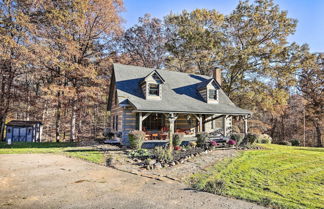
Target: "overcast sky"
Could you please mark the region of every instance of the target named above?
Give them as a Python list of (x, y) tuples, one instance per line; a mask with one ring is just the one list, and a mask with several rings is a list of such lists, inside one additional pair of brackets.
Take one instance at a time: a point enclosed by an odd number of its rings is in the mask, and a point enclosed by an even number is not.
[[(288, 10), (288, 17), (294, 18), (298, 20), (297, 30), (296, 33), (289, 38), (290, 41), (294, 41), (300, 44), (308, 43), (312, 52), (324, 52), (324, 0), (275, 0), (282, 10)], [(239, 1), (240, 0), (124, 0), (125, 7), (126, 11), (122, 15), (126, 21), (123, 27), (127, 28), (137, 23), (138, 17), (142, 16), (146, 13), (150, 13), (154, 17), (162, 18), (171, 12), (178, 13), (185, 9), (190, 11), (196, 8), (200, 8), (215, 9), (224, 14), (228, 14), (235, 8)]]

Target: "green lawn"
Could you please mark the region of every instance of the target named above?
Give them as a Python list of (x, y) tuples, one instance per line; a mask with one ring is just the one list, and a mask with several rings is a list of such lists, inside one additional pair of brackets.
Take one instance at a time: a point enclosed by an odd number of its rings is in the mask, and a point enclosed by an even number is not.
[[(194, 175), (190, 180), (194, 188), (210, 192), (214, 191), (210, 185), (215, 185), (219, 188), (222, 194), (259, 203), (263, 205), (275, 208), (324, 208), (324, 148), (316, 148), (294, 147), (275, 145), (263, 145), (270, 149), (262, 150), (254, 150), (242, 152), (240, 156), (228, 160), (209, 168), (206, 172)], [(223, 183), (224, 187), (218, 186)], [(213, 182), (219, 182), (215, 184)]]
[(18, 154), (41, 153), (56, 153), (78, 158), (86, 160), (92, 162), (100, 164), (104, 163), (105, 159), (104, 153), (98, 150), (94, 149), (90, 149), (86, 147), (78, 147), (76, 143), (66, 142), (55, 143), (55, 142), (30, 143), (21, 142), (10, 145), (6, 144), (2, 142), (0, 144), (0, 154)]

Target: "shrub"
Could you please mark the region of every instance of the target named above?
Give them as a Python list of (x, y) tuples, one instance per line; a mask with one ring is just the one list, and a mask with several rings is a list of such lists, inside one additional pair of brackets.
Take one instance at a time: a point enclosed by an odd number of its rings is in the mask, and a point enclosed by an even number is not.
[(158, 161), (163, 162), (163, 161), (165, 162), (169, 162), (173, 160), (173, 156), (171, 151), (169, 149), (165, 149), (165, 148), (159, 146), (154, 149), (154, 155)]
[(150, 154), (149, 150), (145, 149), (139, 149), (137, 150), (131, 151), (128, 155), (130, 156), (128, 157), (135, 158), (144, 158), (149, 157), (151, 156), (151, 152)]
[(282, 141), (278, 142), (279, 145), (283, 145), (290, 146), (292, 145), (291, 142), (287, 141)]
[(300, 144), (299, 140), (295, 139), (296, 140), (292, 140), (290, 141), (292, 146), (300, 146)]
[(215, 141), (210, 141), (210, 146), (214, 147), (218, 146), (218, 143)]
[(132, 130), (134, 131), (129, 132), (128, 136), (130, 145), (131, 150), (132, 149), (140, 149), (145, 138), (145, 133), (142, 131), (136, 130)]
[(268, 207), (270, 206), (272, 201), (270, 201), (272, 200), (267, 197), (264, 197), (262, 198), (261, 198), (260, 202), (261, 200), (261, 205)]
[(174, 150), (178, 150), (176, 151), (181, 150), (181, 146), (177, 145), (178, 146), (174, 146)]
[(183, 140), (184, 134), (180, 133), (175, 133), (173, 136), (173, 142), (172, 140), (173, 146), (180, 146)]
[(208, 181), (204, 187), (203, 191), (209, 192), (214, 194), (218, 194), (220, 195), (224, 193), (225, 187), (225, 181), (221, 180), (210, 180), (212, 181)]
[(231, 139), (227, 142), (229, 145), (236, 145), (236, 141)]
[(241, 144), (244, 138), (244, 134), (238, 133), (233, 133), (235, 134), (231, 134), (230, 139), (235, 140), (236, 141), (238, 146)]
[(250, 144), (251, 145), (255, 143), (257, 139), (257, 138), (256, 134), (254, 134), (248, 133), (243, 140), (244, 143), (246, 144)]
[(271, 144), (272, 140), (272, 139), (269, 135), (265, 134), (260, 134), (262, 135), (257, 135), (257, 142), (263, 144)]
[(207, 139), (208, 141), (208, 133), (204, 132), (199, 132), (201, 133), (197, 133), (196, 138), (197, 136), (197, 146), (200, 147), (204, 147), (206, 144)]
[(197, 144), (195, 141), (191, 141), (190, 143), (189, 141), (189, 146), (194, 148), (195, 146), (196, 148)]
[(105, 129), (103, 133), (103, 136), (109, 138), (107, 139), (112, 139), (113, 138), (115, 134), (114, 133), (109, 130), (111, 129)]

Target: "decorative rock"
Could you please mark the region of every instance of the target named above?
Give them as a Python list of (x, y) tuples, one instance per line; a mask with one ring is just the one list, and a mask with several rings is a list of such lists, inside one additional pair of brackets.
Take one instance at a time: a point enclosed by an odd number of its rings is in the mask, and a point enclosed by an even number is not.
[(173, 166), (175, 165), (175, 162), (172, 162), (168, 165)]
[(153, 159), (149, 161), (149, 165), (151, 166), (157, 163), (158, 162), (154, 159)]
[(154, 164), (154, 167), (157, 169), (161, 169), (162, 167), (161, 163), (158, 162)]
[(116, 160), (112, 157), (110, 157), (106, 159), (106, 166), (113, 167), (116, 162)]
[(181, 165), (182, 164), (185, 162), (182, 158), (180, 161)]

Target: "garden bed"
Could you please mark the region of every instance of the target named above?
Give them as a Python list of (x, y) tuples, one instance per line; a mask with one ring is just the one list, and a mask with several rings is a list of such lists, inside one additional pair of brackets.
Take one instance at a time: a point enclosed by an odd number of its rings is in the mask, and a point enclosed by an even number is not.
[(246, 147), (231, 147), (222, 146), (218, 147), (201, 147), (183, 148), (180, 150), (173, 150), (172, 153), (172, 159), (166, 160), (162, 160), (155, 156), (154, 151), (155, 150), (149, 150), (143, 149), (139, 150), (131, 151), (128, 152), (128, 157), (134, 162), (136, 162), (134, 164), (140, 167), (145, 168), (149, 170), (155, 169), (159, 169), (165, 167), (169, 167), (184, 163), (189, 160), (201, 155), (202, 154), (207, 154), (208, 152), (220, 150), (244, 150), (257, 149), (261, 149), (263, 148), (258, 146)]

